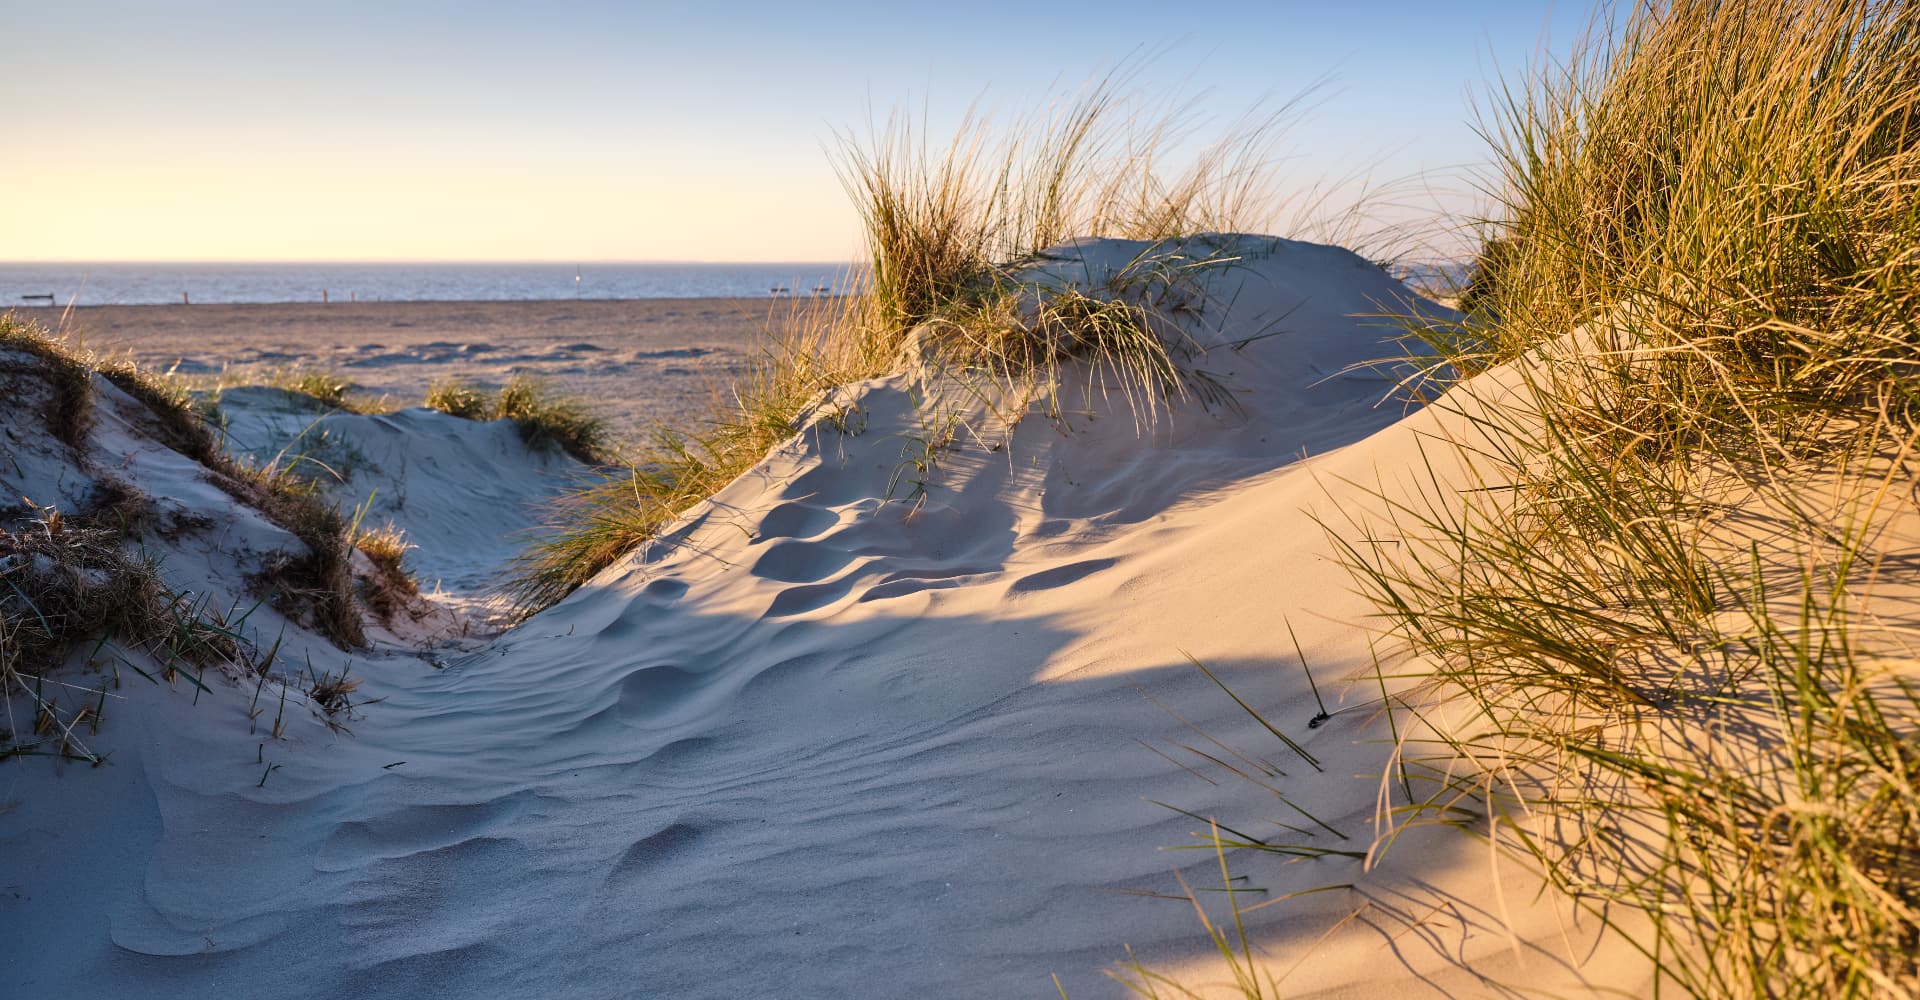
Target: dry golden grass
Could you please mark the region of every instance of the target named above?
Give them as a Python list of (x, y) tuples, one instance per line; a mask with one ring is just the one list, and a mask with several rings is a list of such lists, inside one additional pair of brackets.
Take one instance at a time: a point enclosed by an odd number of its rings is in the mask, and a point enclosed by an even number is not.
[(1417, 327), (1442, 360), (1469, 374), (1502, 364), (1520, 391), (1492, 408), (1467, 395), (1443, 398), (1467, 429), (1454, 442), (1478, 478), (1400, 505), (1394, 554), (1355, 543), (1345, 557), (1386, 616), (1437, 671), (1440, 697), (1466, 697), (1481, 713), (1440, 743), (1407, 747), (1397, 760), (1400, 822), (1436, 821), (1467, 807), (1503, 848), (1532, 856), (1574, 898), (1642, 948), (1664, 985), (1691, 996), (1920, 996), (1920, 799), (1920, 706), (1905, 629), (1884, 598), (1920, 589), (1920, 579), (1891, 531), (1915, 489), (1914, 448), (1920, 430), (1920, 8), (1916, 4), (1681, 0), (1634, 9), (1618, 33), (1594, 35), (1572, 59), (1501, 93), (1489, 131), (1501, 156), (1503, 215), (1494, 221), (1462, 325)]
[(353, 531), (353, 545), (367, 557), (374, 569), (374, 573), (361, 581), (361, 595), (381, 623), (391, 623), (397, 614), (406, 609), (419, 594), (417, 582), (404, 565), (405, 553), (415, 547), (406, 541), (404, 531), (390, 521), (378, 529), (355, 527)]
[(853, 296), (811, 300), (770, 314), (767, 344), (734, 384), (715, 388), (703, 413), (689, 421), (686, 429), (662, 428), (638, 448), (625, 470), (565, 495), (550, 511), (546, 535), (528, 548), (519, 561), (509, 594), (524, 615), (558, 601), (606, 566), (652, 538), (688, 508), (714, 494), (795, 432), (794, 417), (829, 389), (878, 374), (894, 364), (893, 346), (860, 323), (863, 299)]
[(91, 420), (91, 378), (95, 373), (145, 406), (155, 420), (152, 429), (162, 444), (208, 467), (210, 480), (237, 500), (261, 511), (269, 520), (296, 536), (306, 551), (284, 553), (258, 581), (278, 606), (292, 617), (304, 619), (335, 642), (348, 647), (365, 644), (358, 611), (354, 607), (346, 521), (314, 481), (282, 465), (254, 466), (228, 451), (185, 385), (122, 361), (95, 357), (10, 314), (0, 315), (0, 343), (40, 358), (55, 373), (57, 413), (49, 414), (49, 429), (65, 439)]
[[(931, 148), (911, 119), (898, 115), (863, 138), (843, 137), (838, 166), (864, 224), (868, 263), (855, 292), (777, 319), (765, 349), (737, 384), (718, 390), (709, 408), (661, 431), (632, 457), (625, 472), (578, 490), (555, 506), (546, 537), (528, 549), (508, 590), (523, 615), (557, 601), (746, 470), (795, 432), (794, 419), (825, 390), (903, 368), (902, 350), (914, 333), (956, 376), (992, 379), (1025, 401), (1054, 392), (1054, 381), (1070, 359), (1111, 380), (1139, 419), (1188, 394), (1218, 404), (1225, 394), (1182, 363), (1185, 346), (1156, 303), (1210, 266), (1228, 266), (1232, 259), (1178, 251), (1149, 255), (1105, 290), (1065, 290), (1023, 277), (1040, 252), (1070, 238), (1107, 236), (1169, 241), (1203, 232), (1255, 229), (1281, 209), (1271, 189), (1274, 146), (1292, 106), (1248, 116), (1183, 165), (1170, 151), (1191, 139), (1180, 104), (1157, 108), (1125, 95), (1125, 70), (1097, 82), (1061, 106), (1002, 127), (973, 114), (946, 144)], [(448, 407), (472, 405), (450, 385), (442, 396)]]
[(613, 446), (604, 421), (581, 400), (554, 392), (549, 384), (534, 376), (516, 373), (496, 394), (468, 380), (450, 376), (431, 385), (423, 405), (467, 420), (511, 420), (529, 448), (564, 451), (589, 465), (614, 461)]

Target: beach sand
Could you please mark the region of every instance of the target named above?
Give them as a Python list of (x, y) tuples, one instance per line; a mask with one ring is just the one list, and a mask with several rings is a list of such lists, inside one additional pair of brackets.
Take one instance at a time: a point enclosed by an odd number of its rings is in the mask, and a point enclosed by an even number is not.
[[(1374, 644), (1376, 618), (1323, 524), (1388, 541), (1394, 502), (1466, 481), (1459, 451), (1427, 448), (1474, 427), (1469, 409), (1387, 403), (1403, 370), (1358, 368), (1392, 350), (1378, 316), (1408, 293), (1371, 262), (1339, 248), (1247, 237), (1241, 267), (1222, 269), (1178, 314), (1233, 402), (1141, 411), (1083, 369), (1062, 368), (1054, 396), (1003, 409), (984, 384), (930, 364), (842, 389), (760, 463), (564, 600), (498, 637), (426, 620), (374, 630), (370, 649), (341, 650), (264, 603), (244, 627), (278, 655), (274, 680), (208, 669), (204, 692), (76, 669), (77, 698), (106, 705), (107, 725), (74, 736), (112, 766), (28, 760), (6, 773), (0, 834), (11, 868), (0, 888), (0, 964), (34, 995), (333, 997), (1122, 997), (1129, 991), (1105, 974), (1130, 953), (1203, 996), (1238, 995), (1187, 894), (1224, 927), (1242, 905), (1250, 943), (1280, 994), (1342, 997), (1540, 995), (1646, 991), (1647, 967), (1523, 864), (1450, 827), (1399, 828), (1388, 752), (1401, 735), (1378, 708), (1420, 679)], [(502, 344), (614, 389), (645, 384), (595, 373), (603, 358), (704, 346), (746, 351), (740, 305), (585, 304), (363, 307), (243, 307), (85, 316), (100, 343), (179, 319), (136, 351), (266, 363), (340, 355), (388, 378), (463, 365), (497, 373), (506, 347), (466, 361), (457, 346)], [(511, 429), (416, 408), (379, 416), (284, 412), (286, 393), (232, 393), (233, 438), (267, 456), (330, 443), (338, 503), (405, 529), (430, 596), (473, 597), (499, 580), (543, 493), (577, 469), (524, 449)], [(0, 401), (0, 435), (21, 444), (0, 488), (74, 510), (110, 476), (139, 484), (174, 531), (149, 540), (170, 587), (234, 607), (289, 540), (158, 440), (140, 406), (97, 379), (98, 413), (81, 451), (45, 430), (53, 383), (18, 374)], [(1150, 247), (1111, 240), (1063, 247), (1059, 272), (1104, 288)], [(1207, 817), (1278, 847), (1230, 851), (1235, 895), (1225, 895)], [(329, 712), (310, 690), (351, 670), (356, 708)], [(1500, 371), (1455, 391), (1503, 392)], [(1254, 720), (1212, 677), (1271, 719)]]
[(517, 372), (549, 377), (557, 388), (595, 402), (618, 434), (630, 438), (655, 422), (675, 422), (764, 345), (769, 321), (808, 300), (743, 299), (686, 299), (81, 306), (68, 311), (44, 307), (20, 308), (16, 314), (47, 327), (77, 333), (91, 350), (132, 357), (144, 367), (194, 376), (239, 378), (277, 368), (312, 368), (335, 372), (397, 406), (417, 405), (434, 379), (458, 375), (494, 385)]

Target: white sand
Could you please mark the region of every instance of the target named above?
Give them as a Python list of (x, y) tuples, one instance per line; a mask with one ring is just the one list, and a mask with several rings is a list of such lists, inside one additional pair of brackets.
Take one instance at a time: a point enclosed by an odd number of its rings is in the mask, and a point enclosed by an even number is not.
[[(1123, 996), (1106, 973), (1126, 947), (1199, 989), (1224, 978), (1189, 904), (1129, 894), (1219, 887), (1218, 859), (1191, 846), (1201, 825), (1158, 800), (1262, 837), (1359, 852), (1374, 846), (1388, 740), (1368, 638), (1369, 615), (1314, 516), (1368, 523), (1371, 488), (1412, 482), (1423, 440), (1452, 432), (1445, 414), (1380, 404), (1396, 373), (1341, 373), (1394, 350), (1376, 320), (1405, 290), (1353, 253), (1299, 243), (1245, 240), (1245, 265), (1219, 272), (1191, 328), (1244, 413), (1181, 405), (1142, 434), (1121, 400), (1085, 397), (1085, 373), (1069, 369), (1062, 392), (1069, 431), (1036, 414), (1009, 430), (950, 380), (928, 373), (876, 380), (836, 396), (790, 441), (639, 555), (497, 641), (434, 648), (438, 670), (401, 634), (353, 660), (371, 704), (339, 735), (303, 707), (284, 741), (247, 734), (248, 688), (210, 681), (210, 696), (129, 682), (97, 740), (113, 759), (98, 771), (26, 759), (0, 765), (0, 906), (6, 974), (21, 995), (752, 997), (1035, 996)], [(1257, 947), (1287, 995), (1383, 996), (1577, 993), (1643, 981), (1643, 962), (1594, 947), (1594, 933), (1527, 874), (1456, 831), (1412, 832), (1381, 863), (1232, 853), (1246, 906), (1310, 888), (1351, 885), (1249, 912)], [(487, 580), (553, 472), (486, 427), (410, 410), (389, 418), (330, 418), (329, 428), (366, 451), (390, 514), (424, 542), (420, 563), (458, 592)], [(263, 532), (113, 425), (94, 432), (98, 453), (131, 455), (144, 488)], [(169, 557), (168, 570), (235, 588), (216, 568), (266, 544), (240, 532)], [(1067, 275), (1098, 288), (1143, 245), (1106, 242), (1078, 247)], [(1178, 747), (1263, 761), (1296, 809)], [(1188, 663), (1204, 662), (1319, 761), (1293, 754)], [(915, 501), (917, 440), (959, 426)], [(56, 460), (0, 471), (7, 492), (43, 486)], [(1334, 717), (1320, 727), (1289, 623)], [(306, 639), (316, 666), (346, 658)]]

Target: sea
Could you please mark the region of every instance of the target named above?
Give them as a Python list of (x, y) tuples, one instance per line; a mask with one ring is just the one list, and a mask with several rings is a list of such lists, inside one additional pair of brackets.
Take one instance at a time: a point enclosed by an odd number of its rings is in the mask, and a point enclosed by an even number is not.
[[(824, 295), (846, 293), (857, 283), (858, 270), (846, 262), (710, 263), (623, 262), (578, 264), (541, 262), (457, 263), (259, 263), (0, 263), (0, 311), (12, 305), (106, 305), (331, 302), (367, 301), (526, 301), (580, 299), (733, 298)], [(1471, 271), (1471, 262), (1397, 265), (1396, 276), (1426, 290), (1461, 287)]]
[(0, 263), (0, 310), (15, 305), (53, 304), (100, 305), (258, 303), (381, 301), (493, 301), (590, 299), (721, 298), (824, 295), (844, 292), (852, 283), (853, 268), (845, 262), (705, 263), (616, 262), (579, 264), (542, 262), (454, 263), (137, 263)]

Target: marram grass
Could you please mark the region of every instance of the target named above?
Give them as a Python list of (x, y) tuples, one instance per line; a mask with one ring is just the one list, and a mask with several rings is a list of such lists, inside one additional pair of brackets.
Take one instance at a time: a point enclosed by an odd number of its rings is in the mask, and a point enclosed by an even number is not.
[(650, 540), (688, 508), (714, 494), (794, 433), (793, 421), (802, 409), (831, 389), (878, 374), (891, 364), (891, 352), (880, 338), (869, 336), (854, 317), (863, 306), (858, 296), (813, 299), (770, 317), (769, 344), (733, 384), (713, 389), (704, 412), (684, 429), (662, 427), (634, 450), (628, 465), (604, 479), (567, 493), (550, 508), (547, 531), (521, 554), (508, 594), (524, 615), (556, 602), (614, 561)]
[(354, 603), (347, 521), (323, 495), (316, 481), (294, 472), (292, 462), (256, 465), (233, 456), (182, 383), (139, 368), (129, 361), (107, 359), (80, 352), (76, 346), (8, 313), (0, 315), (0, 346), (30, 354), (46, 367), (54, 383), (53, 410), (47, 414), (48, 427), (74, 448), (81, 449), (95, 402), (92, 378), (96, 374), (144, 406), (154, 418), (152, 429), (160, 443), (208, 467), (211, 481), (238, 501), (258, 509), (265, 517), (297, 538), (303, 551), (285, 551), (269, 564), (256, 584), (289, 617), (302, 619), (337, 644), (349, 648), (365, 645), (364, 629)]
[(605, 464), (613, 459), (614, 446), (605, 423), (583, 400), (554, 391), (550, 384), (535, 375), (515, 374), (495, 393), (467, 379), (452, 377), (440, 379), (430, 386), (423, 405), (460, 418), (472, 420), (510, 419), (526, 445), (533, 450), (563, 451), (588, 464)]
[[(1345, 560), (1391, 624), (1434, 668), (1439, 697), (1466, 697), (1480, 716), (1438, 744), (1404, 746), (1392, 766), (1403, 775), (1401, 821), (1477, 803), (1476, 829), (1537, 862), (1562, 889), (1645, 953), (1657, 991), (1681, 996), (1920, 996), (1920, 708), (1908, 637), (1885, 612), (1920, 580), (1894, 534), (1914, 491), (1920, 376), (1920, 4), (1681, 1), (1634, 7), (1618, 31), (1595, 34), (1570, 59), (1500, 92), (1487, 131), (1501, 157), (1500, 199), (1463, 325), (1417, 328), (1444, 361), (1469, 374), (1503, 364), (1520, 391), (1498, 406), (1475, 402), (1470, 384), (1437, 404), (1457, 411), (1460, 449), (1479, 479), (1462, 487), (1431, 480), (1424, 495), (1394, 508), (1396, 548), (1348, 545)], [(1360, 537), (1362, 526), (1331, 522), (1335, 538)]]
[[(1172, 243), (1199, 233), (1258, 230), (1277, 216), (1273, 149), (1290, 108), (1249, 115), (1184, 163), (1169, 151), (1191, 137), (1179, 104), (1154, 112), (1124, 95), (1125, 71), (1098, 82), (1050, 112), (999, 126), (983, 114), (971, 114), (945, 146), (931, 146), (910, 118), (898, 116), (841, 146), (838, 167), (864, 226), (868, 262), (855, 293), (777, 320), (767, 349), (737, 384), (719, 389), (707, 410), (657, 432), (618, 475), (571, 493), (556, 504), (546, 535), (528, 548), (508, 589), (521, 614), (552, 604), (655, 535), (687, 509), (718, 491), (795, 432), (795, 417), (833, 388), (930, 360), (958, 377), (994, 383), (999, 398), (1056, 401), (1058, 378), (1070, 363), (1081, 364), (1100, 389), (1118, 394), (1140, 423), (1185, 397), (1230, 406), (1224, 390), (1187, 361), (1189, 349), (1172, 317), (1181, 296), (1194, 295), (1203, 271), (1235, 263), (1227, 254), (1148, 253), (1102, 289), (1077, 289), (1022, 279), (1048, 248), (1077, 237), (1119, 237)], [(444, 408), (472, 405), (448, 386)]]
[[(1920, 473), (1920, 4), (1675, 0), (1623, 8), (1617, 29), (1596, 28), (1568, 59), (1497, 91), (1485, 129), (1500, 166), (1488, 187), (1499, 201), (1459, 325), (1408, 318), (1442, 376), (1488, 373), (1518, 390), (1493, 403), (1470, 382), (1434, 404), (1451, 410), (1457, 438), (1430, 444), (1425, 484), (1410, 497), (1375, 495), (1389, 523), (1325, 522), (1356, 580), (1426, 671), (1426, 685), (1380, 695), (1395, 737), (1375, 850), (1412, 825), (1454, 825), (1538, 866), (1573, 902), (1643, 952), (1653, 996), (1916, 997), (1920, 988), (1920, 678), (1902, 608), (1920, 588), (1911, 507)], [(1206, 924), (1245, 997), (1274, 996), (1246, 941)], [(1143, 996), (1192, 995), (1178, 983), (1134, 961), (1120, 976)], [(1459, 483), (1432, 470), (1458, 466), (1472, 477)], [(1432, 706), (1476, 708), (1471, 722)], [(1488, 984), (1525, 994), (1537, 983)]]

